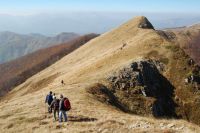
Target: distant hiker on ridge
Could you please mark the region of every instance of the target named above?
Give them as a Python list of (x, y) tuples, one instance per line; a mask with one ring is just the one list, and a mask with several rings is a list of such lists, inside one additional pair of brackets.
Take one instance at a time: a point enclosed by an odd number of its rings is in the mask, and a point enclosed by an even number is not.
[(47, 96), (46, 95), (45, 103), (49, 104), (48, 105), (48, 112), (51, 113), (52, 113), (52, 108), (51, 110), (50, 106), (53, 100), (52, 92), (51, 90)]
[[(54, 98), (50, 106), (51, 109), (53, 109), (53, 114), (55, 122), (56, 120), (56, 112), (59, 119), (59, 104), (60, 100), (55, 97)], [(55, 93), (54, 92), (54, 94), (55, 94)]]
[(59, 122), (62, 122), (63, 120), (63, 115), (64, 117), (64, 121), (67, 122), (67, 115), (66, 111), (69, 111), (71, 108), (70, 102), (69, 102), (68, 98), (65, 97), (65, 99), (61, 93), (60, 97), (59, 110)]
[(64, 87), (65, 84), (63, 80), (61, 80), (61, 83)]

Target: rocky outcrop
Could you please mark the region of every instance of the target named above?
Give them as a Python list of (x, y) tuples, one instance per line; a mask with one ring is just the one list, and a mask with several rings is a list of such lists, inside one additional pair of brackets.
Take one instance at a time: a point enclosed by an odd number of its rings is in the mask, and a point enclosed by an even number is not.
[[(131, 112), (135, 112), (135, 109), (139, 110), (145, 114), (152, 113), (152, 114), (157, 117), (164, 116), (172, 117), (170, 116), (176, 116), (174, 112), (175, 105), (172, 99), (173, 95), (173, 90), (174, 88), (170, 83), (161, 73), (165, 69), (163, 64), (157, 61), (149, 60), (144, 60), (140, 61), (131, 63), (128, 67), (124, 68), (117, 73), (110, 76), (108, 79), (111, 85), (111, 88), (113, 92), (118, 98), (122, 105), (126, 108)], [(144, 104), (148, 102), (148, 105)]]
[(173, 96), (174, 87), (171, 84), (161, 73), (165, 70), (165, 66), (161, 62), (152, 60), (143, 60), (131, 63), (130, 65), (109, 76), (107, 79), (107, 86), (101, 85), (95, 85), (91, 87), (89, 92), (96, 96), (98, 100), (106, 102), (114, 105), (124, 111), (129, 112), (135, 114), (147, 116), (152, 115), (156, 117), (176, 117), (175, 108), (175, 104), (172, 98)]
[(108, 78), (112, 85), (112, 88), (114, 88), (118, 90), (123, 90), (130, 91), (132, 90), (128, 90), (129, 88), (142, 87), (144, 88), (143, 93), (144, 95), (149, 96), (155, 96), (158, 94), (155, 94), (158, 88), (160, 88), (160, 83), (159, 85), (160, 79), (160, 75), (159, 71), (164, 71), (164, 65), (161, 63), (157, 61), (147, 60), (143, 60), (145, 61), (134, 62), (129, 66), (126, 68), (124, 68), (117, 73), (114, 74), (109, 77)]
[(152, 25), (146, 17), (142, 17), (142, 18), (138, 26), (138, 28), (147, 29), (154, 29), (153, 25)]
[(176, 35), (172, 32), (168, 31), (156, 30), (156, 33), (165, 39), (169, 41), (172, 41), (176, 39)]

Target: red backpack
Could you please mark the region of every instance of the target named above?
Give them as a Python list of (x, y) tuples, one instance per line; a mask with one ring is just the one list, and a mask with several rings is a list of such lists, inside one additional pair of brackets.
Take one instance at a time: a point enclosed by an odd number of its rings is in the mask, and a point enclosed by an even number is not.
[(69, 111), (71, 108), (71, 106), (70, 102), (68, 98), (64, 98), (64, 107), (65, 111)]

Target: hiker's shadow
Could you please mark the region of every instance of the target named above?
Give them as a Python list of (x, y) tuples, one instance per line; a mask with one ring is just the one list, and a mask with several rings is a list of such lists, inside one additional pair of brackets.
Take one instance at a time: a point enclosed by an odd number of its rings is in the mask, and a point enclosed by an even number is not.
[(74, 122), (90, 122), (97, 121), (97, 119), (96, 118), (92, 118), (85, 116), (80, 116), (82, 115), (78, 116), (71, 116), (67, 117), (69, 118), (69, 121)]

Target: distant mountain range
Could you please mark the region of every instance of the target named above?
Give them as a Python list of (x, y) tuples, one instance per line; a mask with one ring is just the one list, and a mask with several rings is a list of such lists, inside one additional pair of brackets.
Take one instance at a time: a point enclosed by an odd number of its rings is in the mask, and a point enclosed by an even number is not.
[(15, 32), (11, 32), (5, 31), (7, 32), (0, 32), (0, 64), (17, 58), (33, 52), (40, 49), (52, 46), (56, 44), (62, 43), (68, 41), (75, 38), (79, 36), (78, 34), (72, 33), (62, 33), (57, 35), (53, 37), (49, 37), (39, 34), (30, 34), (26, 35), (14, 33)]

